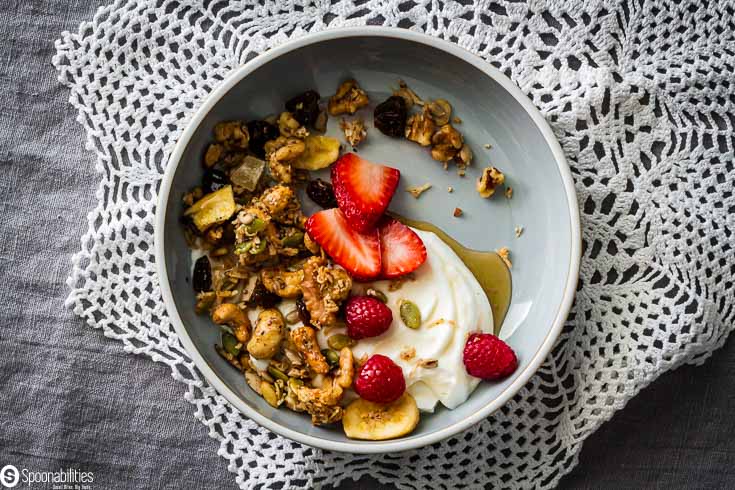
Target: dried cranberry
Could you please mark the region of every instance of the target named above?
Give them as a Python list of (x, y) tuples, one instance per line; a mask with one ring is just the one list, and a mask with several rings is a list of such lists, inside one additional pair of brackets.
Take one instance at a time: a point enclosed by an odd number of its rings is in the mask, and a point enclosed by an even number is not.
[(216, 191), (229, 184), (230, 183), (227, 174), (217, 169), (212, 168), (206, 170), (202, 179), (202, 191), (206, 194)]
[(296, 307), (298, 314), (299, 318), (304, 325), (311, 325), (311, 318), (310, 313), (307, 308), (303, 299), (304, 298), (299, 298), (296, 302)]
[(258, 282), (255, 287), (251, 296), (248, 302), (250, 307), (258, 307), (266, 309), (272, 308), (281, 301), (281, 298), (277, 295), (267, 290), (260, 281)]
[(201, 256), (195, 263), (193, 274), (192, 283), (193, 287), (196, 292), (210, 291), (211, 289), (212, 278), (210, 261), (207, 256)]
[(307, 185), (306, 192), (309, 198), (324, 209), (334, 208), (338, 206), (334, 193), (333, 185), (320, 179), (310, 181)]
[(265, 143), (278, 137), (280, 133), (276, 126), (266, 121), (260, 120), (256, 120), (247, 122), (247, 127), (250, 138), (249, 143), (249, 149), (253, 154), (262, 159), (265, 155), (265, 151), (264, 147)]
[(291, 112), (294, 118), (301, 124), (305, 126), (312, 126), (315, 122), (319, 114), (319, 103), (320, 97), (319, 93), (313, 90), (309, 90), (288, 100), (285, 105), (287, 111)]
[(387, 136), (396, 137), (403, 137), (405, 131), (407, 116), (407, 109), (405, 100), (399, 96), (391, 96), (385, 101), (376, 106), (374, 113), (374, 126)]

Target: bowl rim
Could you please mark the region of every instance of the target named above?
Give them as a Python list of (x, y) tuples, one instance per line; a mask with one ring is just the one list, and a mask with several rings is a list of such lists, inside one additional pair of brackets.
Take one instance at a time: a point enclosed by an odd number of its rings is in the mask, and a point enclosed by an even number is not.
[[(361, 454), (396, 452), (420, 448), (455, 435), (484, 419), (508, 402), (528, 381), (548, 355), (561, 332), (575, 296), (581, 257), (581, 233), (578, 204), (573, 180), (564, 154), (550, 126), (538, 110), (520, 88), (496, 68), (477, 55), (453, 43), (424, 34), (400, 28), (377, 26), (360, 26), (329, 29), (291, 40), (269, 50), (234, 70), (204, 99), (179, 136), (163, 175), (158, 197), (154, 230), (154, 246), (161, 294), (172, 324), (184, 347), (196, 366), (213, 387), (244, 415), (266, 428), (282, 436), (307, 445), (327, 450)], [(484, 407), (463, 420), (426, 435), (407, 439), (344, 442), (327, 440), (282, 426), (251, 408), (219, 378), (200, 353), (189, 336), (177, 310), (170, 286), (165, 259), (165, 217), (173, 178), (186, 148), (196, 130), (215, 104), (239, 82), (258, 68), (286, 53), (313, 44), (348, 37), (382, 37), (410, 41), (443, 51), (472, 65), (501, 85), (525, 110), (541, 133), (554, 156), (567, 199), (571, 233), (570, 262), (562, 300), (544, 341), (514, 382)]]

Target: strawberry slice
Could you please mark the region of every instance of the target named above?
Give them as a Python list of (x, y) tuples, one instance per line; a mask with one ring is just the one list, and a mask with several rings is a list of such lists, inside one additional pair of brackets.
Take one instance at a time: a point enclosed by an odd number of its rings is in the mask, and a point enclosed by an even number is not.
[(386, 210), (397, 187), (400, 176), (400, 170), (370, 162), (353, 153), (346, 153), (332, 166), (331, 175), (336, 199), (348, 222), (356, 231), (363, 232), (373, 227)]
[(381, 268), (380, 242), (377, 230), (361, 233), (354, 230), (350, 227), (342, 211), (336, 208), (319, 211), (307, 220), (305, 227), (311, 238), (318, 243), (331, 258), (357, 280), (372, 280), (380, 274)]
[(426, 249), (421, 239), (412, 229), (392, 218), (387, 217), (380, 222), (378, 231), (380, 238), (382, 268), (381, 277), (386, 278), (393, 278), (407, 274), (414, 271), (426, 260), (427, 254)]

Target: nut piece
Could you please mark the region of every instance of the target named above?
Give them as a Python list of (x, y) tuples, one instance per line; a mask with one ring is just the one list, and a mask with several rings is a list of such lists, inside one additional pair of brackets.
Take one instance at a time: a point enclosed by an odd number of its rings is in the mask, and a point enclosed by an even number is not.
[(326, 374), (329, 370), (329, 366), (324, 356), (321, 352), (316, 337), (316, 331), (311, 327), (307, 326), (303, 326), (295, 329), (290, 332), (291, 339), (299, 352), (301, 353), (309, 366), (313, 371), (319, 374)]
[(415, 114), (409, 117), (406, 125), (405, 136), (408, 140), (413, 141), (423, 146), (430, 146), (435, 129), (435, 125), (426, 107), (423, 112)]
[(510, 259), (510, 251), (507, 247), (503, 247), (501, 248), (496, 250), (496, 252), (500, 257), (509, 269), (512, 268), (512, 263)]
[(454, 210), (453, 215), (454, 217), (458, 217), (462, 216), (463, 212), (461, 208), (457, 207)]
[(251, 323), (244, 311), (237, 305), (230, 303), (223, 303), (213, 310), (211, 317), (213, 322), (218, 325), (226, 325), (230, 327), (234, 335), (238, 341), (244, 344), (248, 342), (250, 335)]
[(480, 178), (477, 180), (476, 189), (482, 198), (490, 198), (495, 192), (496, 187), (503, 184), (505, 180), (505, 176), (501, 171), (494, 167), (490, 166), (485, 168)]
[(432, 187), (432, 184), (428, 183), (426, 183), (420, 186), (410, 187), (405, 190), (410, 193), (414, 198), (418, 199), (422, 193), (426, 191)]
[(352, 385), (354, 374), (354, 361), (352, 352), (349, 347), (345, 347), (340, 350), (339, 357), (339, 371), (335, 381), (341, 388), (348, 388)]
[(293, 178), (293, 169), (290, 163), (303, 154), (306, 148), (304, 141), (296, 138), (287, 138), (281, 135), (277, 139), (269, 141), (265, 145), (266, 157), (269, 167), (270, 172), (274, 179), (285, 184), (291, 183)]
[(436, 359), (419, 359), (417, 362), (417, 367), (421, 368), (432, 369), (438, 367), (438, 360)]
[(248, 130), (245, 124), (241, 121), (227, 121), (216, 124), (213, 130), (215, 141), (223, 145), (226, 150), (244, 150), (248, 148), (249, 139), (250, 139)]
[(416, 353), (415, 348), (413, 347), (406, 347), (400, 352), (399, 356), (401, 360), (405, 361), (409, 361), (415, 357)]
[(361, 89), (353, 78), (342, 83), (338, 88), (336, 93), (330, 99), (328, 103), (328, 111), (330, 115), (335, 116), (343, 114), (353, 114), (359, 109), (368, 105), (369, 101), (368, 97), (365, 91)]
[(288, 137), (304, 138), (309, 134), (306, 128), (304, 127), (294, 118), (292, 113), (286, 111), (281, 113), (277, 122), (281, 136)]
[(399, 96), (404, 99), (407, 109), (411, 109), (414, 105), (418, 105), (423, 106), (424, 104), (423, 100), (411, 89), (407, 85), (403, 80), (399, 80), (399, 89), (393, 92), (393, 96)]
[(436, 99), (427, 104), (428, 109), (434, 122), (438, 126), (442, 126), (449, 123), (452, 110), (452, 108), (448, 101), (444, 99)]
[(460, 166), (466, 167), (470, 165), (472, 161), (473, 157), (473, 153), (468, 145), (465, 143), (460, 150), (455, 156), (456, 163)]
[(318, 328), (324, 328), (337, 323), (337, 313), (341, 302), (347, 298), (352, 286), (352, 281), (349, 275), (342, 269), (329, 267), (326, 260), (320, 257), (310, 257), (303, 267), (304, 277), (301, 286), (304, 302), (311, 317), (311, 323)]
[(357, 147), (360, 143), (366, 139), (367, 135), (367, 131), (363, 120), (359, 118), (348, 121), (343, 118), (340, 123), (340, 126), (343, 131), (346, 140), (353, 148)]
[(447, 162), (456, 156), (463, 146), (463, 139), (461, 134), (450, 124), (445, 124), (432, 136), (431, 140), (432, 146), (431, 155), (436, 161)]
[(260, 279), (264, 287), (269, 291), (283, 298), (295, 299), (301, 296), (301, 283), (304, 277), (303, 270), (289, 271), (279, 267), (261, 269), (260, 275)]
[(252, 336), (247, 345), (248, 352), (256, 359), (269, 359), (275, 355), (279, 350), (282, 341), (284, 337), (284, 320), (279, 310), (273, 309), (267, 309), (260, 312)]
[(210, 168), (214, 166), (223, 156), (225, 152), (223, 145), (214, 143), (211, 143), (207, 148), (204, 158), (205, 167)]

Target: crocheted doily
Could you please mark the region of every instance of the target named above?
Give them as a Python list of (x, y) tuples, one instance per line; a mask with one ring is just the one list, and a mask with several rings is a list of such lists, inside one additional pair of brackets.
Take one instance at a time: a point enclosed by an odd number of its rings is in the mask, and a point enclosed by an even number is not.
[[(685, 363), (700, 363), (725, 341), (735, 317), (733, 233), (735, 222), (733, 151), (735, 56), (733, 8), (730, 2), (646, 1), (531, 2), (478, 0), (336, 1), (241, 2), (233, 1), (116, 0), (73, 33), (63, 32), (54, 61), (87, 134), (87, 148), (95, 153), (101, 181), (80, 252), (73, 259), (68, 305), (91, 325), (123, 343), (125, 350), (170, 365), (172, 376), (187, 386), (186, 399), (196, 406), (196, 418), (206, 425), (241, 487), (317, 486), (367, 474), (402, 488), (553, 487), (575, 464), (584, 439), (661, 373)], [(245, 418), (209, 386), (183, 350), (163, 308), (152, 248), (154, 210), (158, 185), (173, 144), (200, 101), (234, 68), (287, 39), (331, 27), (366, 23), (405, 27), (447, 39), (482, 56), (518, 84), (547, 118), (564, 149), (575, 180), (582, 217), (584, 247), (577, 300), (559, 341), (539, 372), (504, 408), (468, 431), (422, 450), (404, 453), (354, 457), (312, 449), (274, 435)]]

